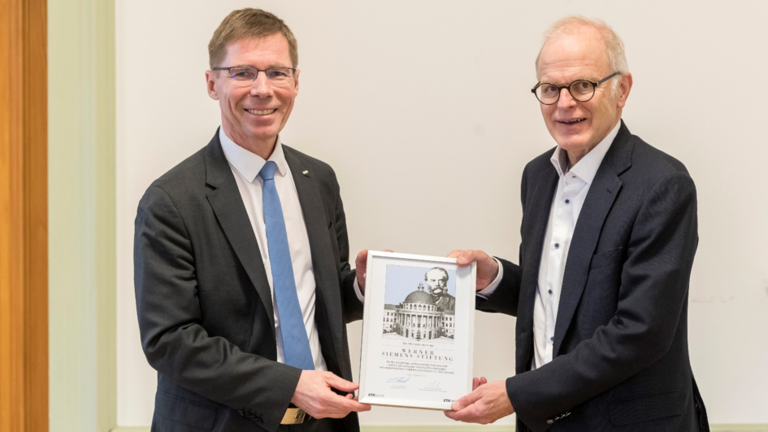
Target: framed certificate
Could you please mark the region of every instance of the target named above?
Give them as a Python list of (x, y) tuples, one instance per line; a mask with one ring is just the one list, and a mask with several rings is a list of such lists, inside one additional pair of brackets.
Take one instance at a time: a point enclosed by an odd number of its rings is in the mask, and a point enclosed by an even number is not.
[(458, 267), (456, 259), (371, 251), (368, 254), (365, 295), (359, 400), (369, 404), (444, 410), (450, 409), (451, 403), (472, 390), (472, 360), (475, 300), (476, 265)]

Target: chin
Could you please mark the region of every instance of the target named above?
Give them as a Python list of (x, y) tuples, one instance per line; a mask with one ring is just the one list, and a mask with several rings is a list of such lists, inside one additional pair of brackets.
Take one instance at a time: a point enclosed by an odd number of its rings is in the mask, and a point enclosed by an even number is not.
[(572, 150), (576, 150), (584, 148), (586, 140), (580, 137), (568, 136), (566, 137), (560, 137), (556, 138), (556, 143), (557, 141), (559, 147), (567, 151)]

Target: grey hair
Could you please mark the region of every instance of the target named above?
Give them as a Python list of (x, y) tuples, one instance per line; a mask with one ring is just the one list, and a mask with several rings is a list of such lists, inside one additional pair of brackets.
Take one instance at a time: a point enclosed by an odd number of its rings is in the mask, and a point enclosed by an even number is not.
[(434, 270), (439, 270), (443, 272), (445, 276), (445, 278), (443, 278), (447, 281), (449, 279), (449, 275), (447, 271), (444, 268), (440, 267), (433, 267), (433, 268), (429, 270), (426, 272), (424, 277), (425, 281), (428, 280), (427, 275), (430, 272)]
[[(588, 18), (576, 15), (573, 15), (562, 18), (549, 27), (545, 33), (543, 43), (535, 62), (536, 74), (539, 78), (539, 68), (538, 68), (541, 52), (546, 44), (552, 39), (560, 35), (567, 34), (573, 34), (577, 32), (579, 28), (588, 27), (597, 31), (602, 37), (612, 72), (619, 72), (624, 73), (628, 72), (628, 66), (626, 58), (624, 45), (621, 39), (615, 31), (607, 24), (601, 20)], [(617, 80), (613, 79), (612, 86), (614, 97), (618, 90)]]

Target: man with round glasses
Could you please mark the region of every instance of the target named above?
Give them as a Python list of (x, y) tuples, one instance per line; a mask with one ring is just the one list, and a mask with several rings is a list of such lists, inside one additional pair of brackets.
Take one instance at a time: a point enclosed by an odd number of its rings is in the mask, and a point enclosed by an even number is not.
[(621, 118), (633, 82), (619, 37), (604, 23), (571, 16), (555, 23), (548, 32), (535, 64), (538, 82), (532, 90), (540, 106), (544, 122), (557, 146), (528, 163), (523, 174), (521, 196), (523, 211), (519, 265), (472, 250), (451, 252), (461, 266), (477, 261), (478, 309), (516, 315), (516, 375), (503, 381), (489, 382), (484, 378), (475, 379), (473, 392), (456, 401), (446, 415), (455, 420), (487, 424), (509, 414), (517, 413), (517, 431), (709, 431), (705, 409), (692, 374), (687, 345), (687, 304), (690, 275), (697, 243), (696, 190), (683, 164), (631, 134)]
[(282, 144), (279, 135), (290, 115), (299, 87), (297, 40), (284, 22), (269, 12), (246, 8), (227, 15), (208, 44), (210, 69), (205, 73), (208, 95), (219, 103), (222, 123), (208, 145), (153, 182), (139, 204), (134, 244), (136, 298), (143, 350), (151, 366), (159, 372), (152, 431), (359, 431), (356, 412), (369, 410), (371, 406), (356, 402), (345, 323), (362, 317), (361, 293), (354, 287), (355, 271), (350, 269), (346, 222), (335, 174), (329, 165)]

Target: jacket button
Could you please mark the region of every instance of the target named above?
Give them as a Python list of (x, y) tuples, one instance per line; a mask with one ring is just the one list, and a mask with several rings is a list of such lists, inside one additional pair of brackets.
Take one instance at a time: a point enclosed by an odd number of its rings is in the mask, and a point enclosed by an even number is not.
[(554, 420), (553, 419), (549, 419), (545, 422), (550, 425), (554, 423)]
[(237, 412), (240, 416), (244, 416), (244, 411), (242, 410), (237, 410)]

